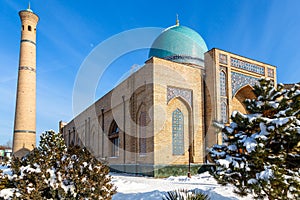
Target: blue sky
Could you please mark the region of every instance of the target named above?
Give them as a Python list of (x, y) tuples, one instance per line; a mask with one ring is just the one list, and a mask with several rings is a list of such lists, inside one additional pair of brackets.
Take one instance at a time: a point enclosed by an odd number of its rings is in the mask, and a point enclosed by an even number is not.
[[(136, 28), (151, 27), (167, 28), (175, 23), (176, 13), (179, 14), (180, 23), (197, 31), (205, 40), (209, 49), (216, 47), (222, 49), (277, 66), (278, 82), (289, 83), (300, 81), (300, 52), (299, 48), (300, 44), (300, 1), (296, 0), (281, 1), (277, 0), (205, 0), (173, 1), (161, 0), (143, 1), (139, 0), (117, 1), (79, 0), (74, 1), (66, 0), (53, 0), (47, 1), (31, 0), (31, 8), (41, 18), (37, 29), (37, 131), (38, 135), (46, 130), (52, 129), (56, 131), (60, 120), (68, 121), (73, 117), (72, 106), (72, 93), (77, 73), (83, 61), (99, 43), (120, 32)], [(12, 139), (14, 114), (20, 37), (20, 23), (18, 11), (26, 9), (28, 4), (28, 0), (0, 0), (0, 35), (2, 39), (0, 49), (0, 144), (5, 144)], [(135, 51), (122, 56), (111, 64), (104, 77), (99, 84), (94, 98), (98, 98), (112, 88), (124, 73), (128, 72), (133, 64), (142, 65), (147, 58), (148, 49)]]

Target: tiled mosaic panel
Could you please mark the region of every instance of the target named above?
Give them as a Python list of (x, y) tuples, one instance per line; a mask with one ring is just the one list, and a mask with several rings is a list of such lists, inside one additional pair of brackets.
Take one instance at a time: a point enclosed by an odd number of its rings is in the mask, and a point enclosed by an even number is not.
[(172, 99), (176, 97), (180, 97), (184, 99), (188, 102), (191, 107), (192, 103), (192, 94), (191, 90), (183, 89), (182, 88), (168, 87), (167, 90), (167, 102), (168, 102)]
[(226, 79), (226, 75), (222, 70), (220, 73), (220, 95), (222, 96), (226, 96), (226, 92), (227, 88), (226, 83), (227, 83)]
[(248, 84), (252, 86), (253, 86), (258, 83), (258, 78), (256, 78), (242, 74), (234, 72), (231, 72), (232, 88), (232, 96), (234, 96), (239, 89)]
[(173, 155), (184, 155), (184, 120), (182, 112), (178, 109), (177, 109), (173, 112), (172, 117), (172, 143)]
[(239, 60), (231, 57), (231, 66), (235, 67), (249, 71), (263, 75), (265, 75), (265, 68), (263, 67), (258, 66), (254, 64), (249, 63), (244, 61)]
[(274, 69), (268, 68), (268, 77), (270, 77), (274, 78)]
[(223, 102), (221, 104), (221, 122), (223, 123), (227, 123), (228, 122), (227, 109), (227, 104)]

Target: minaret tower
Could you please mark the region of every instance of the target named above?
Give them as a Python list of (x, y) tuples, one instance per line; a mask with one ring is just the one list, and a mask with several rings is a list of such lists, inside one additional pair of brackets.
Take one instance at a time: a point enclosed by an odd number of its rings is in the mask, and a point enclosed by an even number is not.
[(20, 53), (19, 62), (18, 77), (17, 88), (16, 105), (14, 126), (13, 147), (13, 152), (14, 156), (18, 157), (22, 157), (36, 145), (36, 28), (39, 18), (30, 8), (30, 3), (28, 9), (20, 11), (19, 14), (22, 23), (21, 30)]

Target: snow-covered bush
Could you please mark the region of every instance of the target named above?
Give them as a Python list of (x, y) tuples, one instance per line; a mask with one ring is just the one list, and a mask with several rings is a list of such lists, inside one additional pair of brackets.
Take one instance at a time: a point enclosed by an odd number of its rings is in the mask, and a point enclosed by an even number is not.
[(163, 200), (207, 200), (211, 199), (207, 195), (200, 192), (196, 192), (195, 190), (190, 191), (183, 189), (178, 189), (180, 190), (169, 191), (163, 198)]
[(237, 111), (233, 112), (231, 117), (232, 123), (228, 126), (221, 126), (224, 138), (224, 145), (215, 145), (209, 150), (211, 157), (217, 165), (216, 171), (214, 173), (215, 178), (222, 184), (230, 183), (236, 186), (238, 194), (243, 195), (253, 192), (257, 198), (262, 198), (266, 196), (270, 199), (300, 199), (300, 93), (299, 86), (295, 85), (291, 90), (286, 89), (280, 84), (275, 88), (272, 81), (265, 79), (260, 79), (259, 84), (255, 86), (253, 91), (258, 99), (248, 100), (244, 101), (249, 114), (243, 114)]
[(70, 147), (69, 149), (65, 146), (64, 141), (61, 135), (57, 134), (52, 131), (48, 131), (41, 136), (40, 145), (21, 160), (14, 158), (12, 162), (12, 175), (2, 175), (0, 184), (5, 188), (11, 190), (11, 195), (7, 199), (78, 199), (111, 199), (113, 194), (115, 193), (115, 187), (110, 183), (111, 179), (109, 175), (109, 168), (100, 162), (91, 155), (87, 149), (76, 146)]

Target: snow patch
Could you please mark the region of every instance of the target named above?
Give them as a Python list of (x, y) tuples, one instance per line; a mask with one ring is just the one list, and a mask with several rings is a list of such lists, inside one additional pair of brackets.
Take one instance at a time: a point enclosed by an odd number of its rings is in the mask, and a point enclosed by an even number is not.
[(248, 152), (250, 153), (255, 150), (255, 149), (257, 145), (257, 143), (255, 139), (251, 137), (247, 137), (245, 141), (244, 142), (243, 146), (245, 146), (247, 151)]
[(273, 177), (273, 170), (265, 167), (265, 170), (261, 172), (256, 174), (256, 178), (259, 179), (261, 179), (267, 181), (271, 178)]

